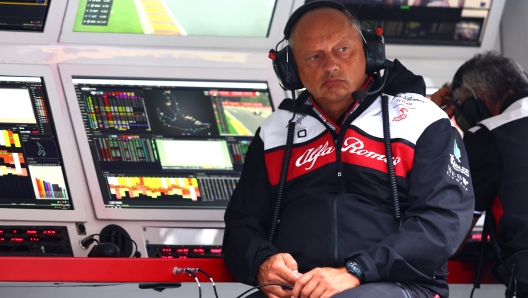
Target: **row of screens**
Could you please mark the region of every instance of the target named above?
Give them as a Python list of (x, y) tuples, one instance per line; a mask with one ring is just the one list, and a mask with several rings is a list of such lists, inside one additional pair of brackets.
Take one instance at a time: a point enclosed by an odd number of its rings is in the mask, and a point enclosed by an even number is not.
[[(384, 28), (384, 36), (387, 44), (417, 44), (471, 46), (480, 46), (491, 6), (491, 0), (340, 0), (345, 6), (359, 16), (362, 21), (362, 27), (369, 28), (380, 26)], [(316, 0), (308, 0), (305, 2), (312, 2)]]
[[(242, 37), (268, 38), (277, 0), (260, 0), (256, 1), (238, 0), (193, 0), (168, 0), (146, 1), (124, 0), (79, 0), (73, 28), (73, 32), (167, 35)], [(367, 28), (381, 26), (385, 28), (385, 36), (387, 44), (422, 44), (476, 46), (481, 46), (485, 26), (493, 0), (339, 0), (363, 20), (363, 26)], [(42, 31), (51, 0), (8, 0), (0, 2), (0, 30), (25, 30)], [(311, 2), (316, 0), (305, 0)]]
[[(78, 104), (104, 204), (108, 208), (194, 208), (224, 208), (238, 182), (246, 152), (257, 129), (273, 110), (267, 82), (234, 82), (84, 78), (73, 78)], [(0, 177), (0, 208), (73, 209), (62, 157), (44, 84), (41, 78), (17, 77), (0, 77)]]

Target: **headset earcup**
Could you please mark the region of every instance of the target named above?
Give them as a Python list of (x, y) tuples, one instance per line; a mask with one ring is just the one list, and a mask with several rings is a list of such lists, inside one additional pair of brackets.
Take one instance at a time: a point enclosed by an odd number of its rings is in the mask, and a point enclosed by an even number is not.
[(273, 61), (273, 67), (281, 86), (285, 90), (296, 90), (304, 88), (304, 87), (298, 75), (298, 72), (293, 53), (290, 47), (286, 45), (286, 47), (276, 53), (276, 57)]
[(373, 60), (370, 53), (370, 50), (368, 49), (366, 44), (363, 45), (365, 55), (366, 67), (365, 72), (367, 75), (371, 75), (376, 72), (375, 71)]
[(366, 43), (363, 44), (365, 54), (366, 64), (366, 74), (371, 75), (379, 71), (385, 67), (386, 56), (385, 55), (385, 48), (384, 39), (382, 35), (378, 36), (373, 30), (365, 29), (361, 30), (361, 31)]

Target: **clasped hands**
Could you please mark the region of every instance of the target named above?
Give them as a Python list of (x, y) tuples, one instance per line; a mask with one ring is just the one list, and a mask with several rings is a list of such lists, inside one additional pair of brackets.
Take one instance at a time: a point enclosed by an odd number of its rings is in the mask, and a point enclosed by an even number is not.
[(345, 267), (341, 268), (331, 268), (327, 267), (321, 268), (316, 268), (303, 274), (299, 273), (297, 263), (291, 255), (286, 253), (279, 253), (271, 257), (260, 266), (259, 272), (257, 277), (259, 284), (274, 283), (279, 283), (293, 286), (293, 290), (287, 290), (283, 289), (279, 286), (270, 286), (262, 287), (261, 290), (268, 298), (329, 298), (338, 293), (359, 286), (360, 282), (356, 277), (349, 273)]

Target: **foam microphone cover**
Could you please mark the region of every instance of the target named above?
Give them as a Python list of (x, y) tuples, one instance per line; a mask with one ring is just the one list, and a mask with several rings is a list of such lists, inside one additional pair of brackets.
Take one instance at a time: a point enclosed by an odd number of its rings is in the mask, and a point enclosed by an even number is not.
[(356, 90), (358, 91), (354, 91), (351, 96), (352, 98), (352, 99), (361, 101), (367, 97), (367, 92), (364, 90)]

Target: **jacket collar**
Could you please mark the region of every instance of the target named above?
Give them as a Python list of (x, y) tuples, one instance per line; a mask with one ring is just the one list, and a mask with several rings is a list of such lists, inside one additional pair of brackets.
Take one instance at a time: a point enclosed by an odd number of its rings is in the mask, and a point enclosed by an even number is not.
[(524, 92), (519, 92), (512, 95), (506, 98), (506, 99), (502, 105), (500, 110), (500, 114), (501, 114), (515, 102), (523, 98), (528, 97), (528, 91), (522, 91)]

